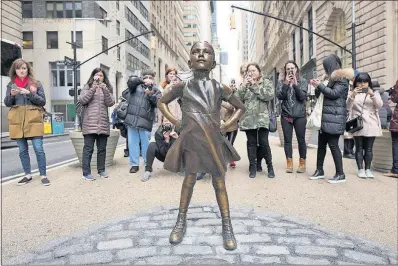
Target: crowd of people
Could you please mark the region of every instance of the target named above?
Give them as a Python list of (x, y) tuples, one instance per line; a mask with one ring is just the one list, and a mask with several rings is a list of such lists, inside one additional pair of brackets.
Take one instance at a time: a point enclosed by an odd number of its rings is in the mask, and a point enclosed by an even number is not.
[[(299, 157), (296, 172), (301, 173), (307, 172), (307, 144), (305, 138), (308, 118), (307, 103), (309, 86), (314, 86), (317, 98), (323, 97), (321, 124), (318, 134), (318, 143), (316, 171), (308, 177), (312, 180), (325, 178), (323, 167), (328, 144), (331, 151), (335, 166), (335, 175), (327, 181), (333, 183), (345, 182), (343, 158), (356, 159), (358, 178), (374, 178), (371, 168), (375, 138), (382, 136), (382, 128), (391, 130), (393, 163), (389, 176), (398, 178), (398, 110), (391, 111), (390, 102), (398, 103), (398, 82), (388, 91), (381, 93), (380, 87), (377, 81), (373, 81), (368, 73), (355, 71), (350, 68), (343, 69), (340, 59), (335, 55), (329, 55), (322, 61), (325, 74), (321, 80), (315, 79), (307, 80), (301, 76), (298, 65), (292, 60), (287, 61), (280, 75), (276, 88), (271, 80), (263, 75), (258, 63), (249, 63), (242, 66), (239, 81), (234, 79), (228, 86), (233, 94), (244, 104), (245, 112), (239, 121), (231, 124), (226, 123), (237, 114), (237, 109), (227, 101), (223, 100), (219, 113), (221, 126), (228, 124), (222, 133), (232, 148), (239, 130), (245, 132), (248, 161), (248, 176), (255, 179), (257, 172), (262, 172), (262, 159), (266, 161), (268, 178), (274, 178), (280, 169), (274, 169), (269, 138), (271, 123), (270, 115), (273, 101), (278, 101), (280, 118), (284, 141), (284, 151), (286, 159), (285, 173), (294, 173), (294, 166), (292, 142), (294, 129), (298, 144)], [(109, 107), (116, 106), (111, 116), (113, 127), (120, 129), (122, 136), (126, 138), (125, 156), (130, 161), (130, 173), (139, 173), (141, 156), (143, 158), (144, 170), (140, 180), (144, 182), (149, 180), (153, 173), (153, 165), (155, 158), (161, 162), (167, 161), (167, 155), (180, 136), (180, 123), (187, 123), (181, 116), (185, 108), (178, 94), (168, 105), (167, 109), (178, 121), (172, 121), (158, 109), (162, 95), (173, 94), (183, 79), (190, 80), (193, 76), (182, 74), (175, 68), (170, 67), (166, 70), (165, 79), (157, 86), (155, 80), (156, 73), (152, 70), (143, 70), (141, 75), (128, 77), (127, 87), (116, 105), (112, 87), (105, 72), (100, 67), (93, 70), (79, 97), (79, 103), (84, 107), (81, 116), (81, 127), (84, 138), (84, 145), (82, 157), (82, 177), (89, 182), (95, 180), (90, 165), (95, 143), (97, 147), (97, 169), (99, 177), (108, 178), (105, 166), (107, 140), (110, 134)], [(32, 181), (28, 144), (29, 139), (36, 154), (42, 185), (51, 185), (46, 175), (46, 159), (43, 147), (43, 113), (46, 99), (42, 85), (35, 77), (31, 65), (22, 59), (17, 59), (12, 65), (9, 75), (10, 79), (4, 100), (5, 105), (10, 108), (8, 116), (10, 137), (18, 143), (20, 160), (26, 175), (17, 183), (24, 184)], [(343, 155), (339, 147), (340, 135), (344, 135), (344, 150)], [(196, 180), (202, 179), (207, 171), (197, 171)], [(158, 127), (151, 143), (151, 133), (156, 120)], [(231, 168), (238, 167), (234, 159), (225, 163)], [(174, 166), (183, 176), (185, 170), (175, 165)], [(346, 128), (352, 124), (356, 124), (354, 129)], [(177, 143), (188, 143), (182, 140)], [(199, 131), (194, 134), (204, 134)]]

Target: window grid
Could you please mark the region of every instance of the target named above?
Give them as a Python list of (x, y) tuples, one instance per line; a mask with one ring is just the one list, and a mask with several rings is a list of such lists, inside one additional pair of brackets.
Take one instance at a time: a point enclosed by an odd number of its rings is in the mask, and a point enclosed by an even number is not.
[[(81, 31), (76, 31), (76, 37), (77, 49), (82, 49), (83, 47), (83, 32)], [(73, 43), (74, 39), (73, 41), (73, 31), (71, 31), (71, 42)], [(74, 47), (72, 46), (71, 46), (72, 48)]]
[(32, 1), (22, 1), (22, 18), (32, 18), (33, 16)]
[(57, 2), (53, 1), (55, 2), (46, 2), (46, 17), (49, 18), (81, 18), (82, 16), (82, 3), (81, 1), (71, 2), (72, 1), (66, 2)]
[[(104, 51), (108, 49), (108, 39), (102, 36), (102, 51)], [(105, 51), (107, 52), (103, 52), (106, 54), (108, 54), (108, 51)]]
[(47, 49), (58, 49), (58, 32), (56, 31), (47, 31)]
[[(100, 7), (101, 18), (104, 19), (108, 18), (107, 17), (107, 13), (104, 9)], [(108, 23), (106, 20), (100, 20), (100, 24), (101, 23), (107, 27)]]
[(34, 47), (33, 36), (33, 32), (31, 31), (26, 31), (28, 32), (23, 32), (23, 48), (26, 49), (33, 49)]
[(116, 20), (116, 27), (117, 35), (120, 36), (120, 21)]

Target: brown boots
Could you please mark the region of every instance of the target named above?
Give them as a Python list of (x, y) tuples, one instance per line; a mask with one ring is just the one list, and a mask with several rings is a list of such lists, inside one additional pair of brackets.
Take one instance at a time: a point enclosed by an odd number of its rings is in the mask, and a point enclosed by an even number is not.
[[(297, 173), (304, 173), (306, 170), (306, 160), (301, 158), (299, 160), (299, 165), (297, 169)], [(289, 173), (293, 173), (293, 159), (291, 158), (286, 158), (286, 164), (287, 164), (286, 168), (286, 172)]]
[(299, 160), (299, 165), (297, 169), (297, 173), (305, 173), (306, 169), (306, 160), (301, 158)]
[(286, 164), (287, 162), (286, 171), (288, 173), (293, 173), (293, 159), (291, 158), (286, 158)]

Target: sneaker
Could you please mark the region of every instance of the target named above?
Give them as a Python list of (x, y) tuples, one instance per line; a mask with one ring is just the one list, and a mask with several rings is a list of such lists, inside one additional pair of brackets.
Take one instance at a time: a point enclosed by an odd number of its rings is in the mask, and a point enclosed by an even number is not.
[(18, 185), (23, 185), (28, 183), (32, 181), (32, 177), (30, 176), (26, 176), (22, 178), (18, 183)]
[(357, 173), (357, 175), (359, 178), (366, 179), (367, 177), (367, 175), (364, 169), (359, 169)]
[(43, 176), (41, 179), (41, 184), (44, 186), (49, 186), (50, 184), (50, 182), (47, 177)]
[(105, 171), (100, 173), (99, 172), (99, 176), (103, 178), (108, 178), (109, 176), (107, 172)]
[(325, 178), (324, 172), (323, 170), (319, 170), (317, 169), (314, 174), (309, 177), (310, 180), (316, 180)]
[(371, 179), (375, 178), (375, 177), (371, 171), (372, 170), (369, 169), (365, 170), (365, 171), (367, 178), (371, 178)]
[(83, 180), (84, 179), (87, 181), (94, 181), (95, 179), (93, 175), (91, 174), (86, 175), (88, 176), (83, 176)]
[(130, 169), (130, 173), (137, 173), (139, 171), (139, 167), (137, 166), (132, 166)]
[(236, 164), (233, 160), (232, 162), (231, 160), (230, 165), (231, 168), (235, 168), (236, 166)]
[(129, 150), (128, 149), (124, 149), (124, 157), (129, 157)]
[(148, 181), (151, 177), (151, 172), (148, 171), (147, 170), (141, 179), (142, 182), (144, 182)]
[(328, 178), (328, 182), (333, 184), (337, 183), (341, 183), (346, 182), (345, 177), (345, 175), (344, 174), (338, 175), (336, 174), (335, 176), (329, 179)]

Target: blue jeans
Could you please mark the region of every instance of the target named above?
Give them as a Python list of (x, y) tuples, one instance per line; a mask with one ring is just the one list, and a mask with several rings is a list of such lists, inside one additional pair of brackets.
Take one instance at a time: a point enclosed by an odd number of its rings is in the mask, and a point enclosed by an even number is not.
[[(37, 162), (39, 170), (41, 176), (46, 176), (46, 158), (45, 153), (43, 147), (43, 138), (41, 137), (35, 137), (31, 139), (33, 148), (35, 152), (37, 160)], [(19, 155), (21, 162), (23, 168), (26, 175), (31, 174), (31, 168), (29, 152), (28, 143), (28, 139), (24, 138), (20, 138), (22, 139), (16, 139), (16, 141), (19, 147)]]
[(140, 150), (140, 141), (141, 143), (141, 154), (144, 160), (145, 166), (146, 164), (146, 155), (147, 149), (149, 145), (150, 136), (150, 132), (146, 130), (135, 128), (129, 126), (127, 127), (128, 131), (128, 139), (129, 157), (130, 165), (133, 166), (139, 166)]

